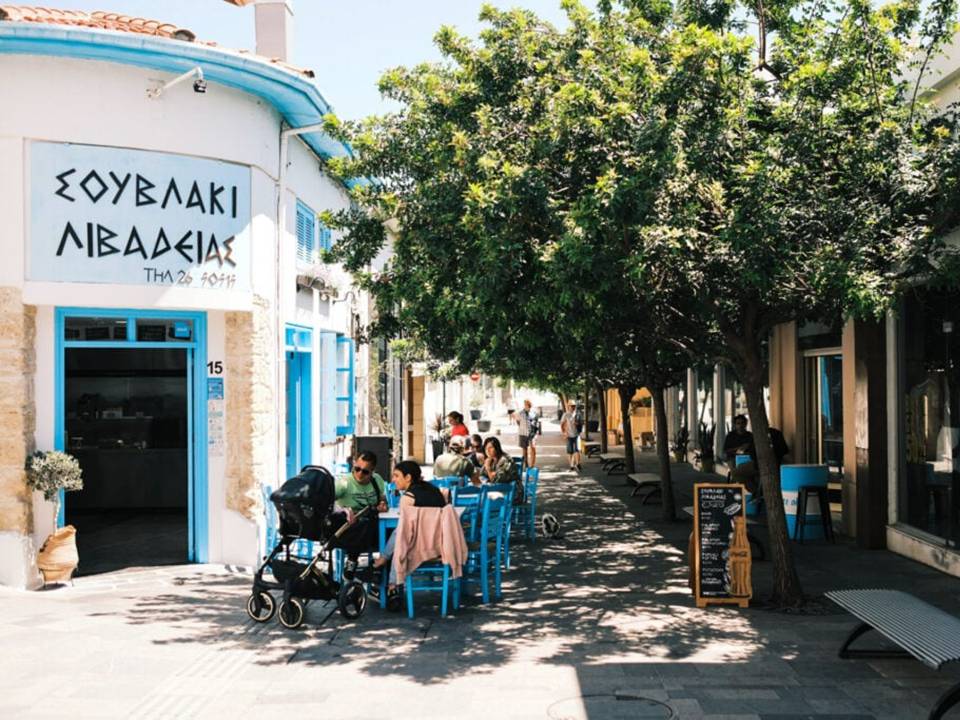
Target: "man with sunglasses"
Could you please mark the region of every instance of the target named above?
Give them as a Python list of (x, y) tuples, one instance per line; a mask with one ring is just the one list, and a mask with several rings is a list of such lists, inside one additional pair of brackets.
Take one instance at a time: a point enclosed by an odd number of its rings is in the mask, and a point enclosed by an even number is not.
[(385, 483), (382, 477), (374, 471), (377, 463), (377, 457), (372, 451), (362, 451), (354, 460), (351, 473), (338, 478), (336, 486), (336, 502), (341, 507), (356, 512), (368, 506), (374, 506), (380, 512), (385, 512), (387, 508)]
[[(336, 484), (336, 502), (338, 506), (354, 513), (371, 506), (379, 512), (387, 512), (386, 489), (383, 478), (374, 471), (378, 458), (373, 452), (363, 451), (353, 460), (351, 473), (338, 478)], [(344, 577), (350, 580), (354, 575), (360, 552), (375, 551), (378, 545), (377, 531), (378, 523), (365, 517), (364, 521), (355, 526), (341, 538), (342, 545), (349, 548), (344, 569)]]

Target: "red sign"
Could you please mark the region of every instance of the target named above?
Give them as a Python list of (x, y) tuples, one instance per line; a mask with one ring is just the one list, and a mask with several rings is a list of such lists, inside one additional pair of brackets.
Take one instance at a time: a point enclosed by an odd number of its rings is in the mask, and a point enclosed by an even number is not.
[(474, 372), (470, 374), (470, 379), (475, 382), (479, 380), (481, 376), (478, 372)]

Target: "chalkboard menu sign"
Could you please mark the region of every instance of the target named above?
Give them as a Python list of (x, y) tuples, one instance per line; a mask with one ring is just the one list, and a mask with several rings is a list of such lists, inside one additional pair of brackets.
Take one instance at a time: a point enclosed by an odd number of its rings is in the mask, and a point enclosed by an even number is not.
[(731, 603), (746, 607), (752, 594), (750, 549), (747, 537), (744, 501), (746, 491), (742, 484), (713, 484), (701, 483), (694, 485), (694, 589), (697, 606), (702, 607), (710, 603)]

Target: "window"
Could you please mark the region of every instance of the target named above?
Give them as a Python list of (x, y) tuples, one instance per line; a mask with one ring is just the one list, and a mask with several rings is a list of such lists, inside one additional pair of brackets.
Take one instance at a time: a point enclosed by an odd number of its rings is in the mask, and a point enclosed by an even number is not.
[(313, 263), (316, 258), (317, 246), (317, 220), (315, 212), (302, 202), (297, 200), (296, 216), (297, 258), (305, 262)]
[(340, 436), (353, 434), (355, 426), (354, 387), (354, 343), (351, 338), (340, 336), (337, 340), (337, 387), (336, 391), (337, 423), (336, 433)]
[(906, 297), (902, 316), (900, 373), (902, 413), (900, 420), (902, 431), (900, 447), (902, 469), (899, 479), (899, 516), (901, 521), (941, 539), (947, 545), (960, 546), (960, 412), (960, 365), (956, 360), (960, 355), (960, 297), (956, 292), (931, 288), (917, 288)]
[(316, 214), (309, 206), (298, 200), (296, 210), (297, 259), (309, 263), (317, 262), (319, 250), (328, 251), (333, 247), (332, 231), (321, 223)]

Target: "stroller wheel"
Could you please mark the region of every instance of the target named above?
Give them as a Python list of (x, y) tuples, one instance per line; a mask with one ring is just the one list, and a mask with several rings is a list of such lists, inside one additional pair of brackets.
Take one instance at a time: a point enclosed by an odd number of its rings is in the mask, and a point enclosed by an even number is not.
[(283, 626), (289, 629), (296, 629), (303, 623), (305, 611), (301, 602), (295, 598), (290, 598), (289, 600), (282, 602), (279, 608), (278, 619)]
[(248, 599), (246, 607), (247, 612), (250, 618), (257, 622), (264, 623), (268, 621), (273, 617), (276, 610), (276, 604), (271, 594), (261, 590), (259, 593), (253, 593)]
[(367, 595), (364, 586), (358, 582), (348, 582), (343, 585), (340, 590), (338, 596), (338, 606), (343, 617), (349, 620), (354, 620), (360, 617), (363, 613), (365, 609), (367, 601)]

